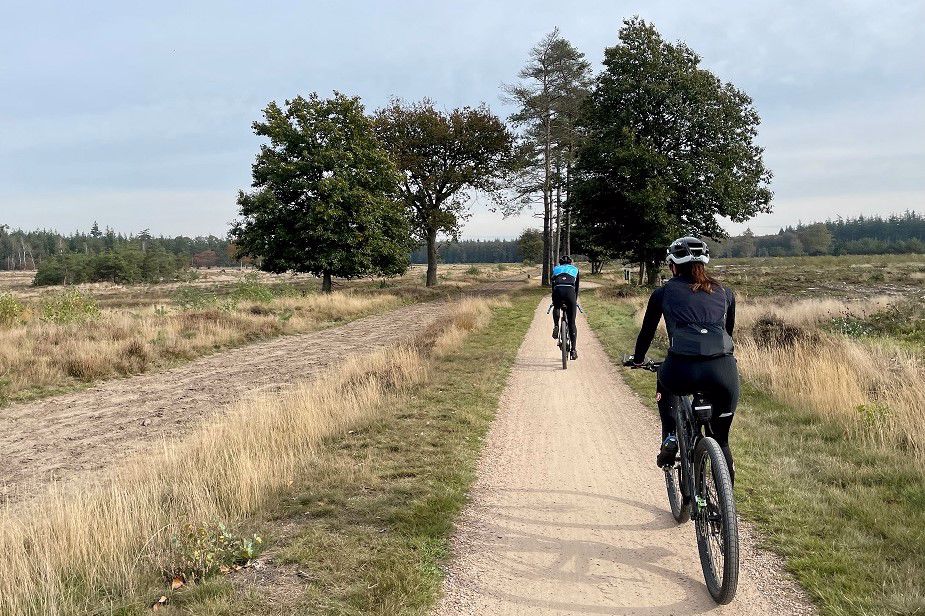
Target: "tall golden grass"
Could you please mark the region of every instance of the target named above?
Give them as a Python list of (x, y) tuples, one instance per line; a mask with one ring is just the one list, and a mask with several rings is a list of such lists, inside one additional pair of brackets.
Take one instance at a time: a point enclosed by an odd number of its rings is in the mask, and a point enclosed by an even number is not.
[(425, 333), (415, 342), (347, 362), (339, 371), (322, 380), (301, 384), (282, 394), (256, 396), (242, 401), (191, 436), (175, 443), (166, 443), (148, 457), (138, 459), (110, 472), (95, 483), (62, 486), (30, 502), (9, 508), (0, 517), (0, 613), (28, 616), (96, 613), (98, 609), (116, 608), (122, 600), (138, 601), (139, 581), (152, 571), (169, 572), (182, 555), (173, 539), (188, 524), (201, 528), (219, 522), (238, 523), (286, 488), (307, 466), (317, 462), (325, 439), (375, 417), (395, 396), (428, 378), (428, 354), (447, 351), (460, 341), (464, 333), (485, 325), (491, 313), (486, 300), (468, 300), (458, 303), (438, 330)]
[(881, 341), (869, 343), (817, 331), (813, 336), (784, 347), (769, 348), (750, 338), (739, 339), (736, 353), (743, 376), (752, 380), (784, 402), (796, 407), (809, 409), (844, 426), (846, 433), (880, 446), (907, 448), (925, 467), (925, 443), (920, 429), (925, 419), (925, 390), (921, 386), (925, 377), (925, 369), (917, 358), (896, 346)]
[(845, 316), (864, 318), (885, 309), (895, 302), (895, 298), (888, 296), (877, 296), (861, 300), (847, 301), (830, 298), (810, 299), (791, 301), (762, 301), (756, 300), (738, 303), (736, 309), (736, 319), (737, 327), (750, 327), (761, 317), (771, 315), (775, 316), (791, 324), (799, 326), (814, 326), (838, 317)]
[(276, 298), (271, 303), (241, 302), (228, 309), (167, 310), (153, 306), (133, 311), (122, 309), (103, 310), (99, 317), (83, 323), (56, 324), (43, 321), (37, 316), (35, 306), (27, 307), (27, 314), (14, 325), (0, 328), (0, 397), (17, 398), (26, 392), (62, 388), (80, 383), (144, 372), (154, 366), (197, 357), (215, 350), (277, 335), (310, 331), (327, 322), (345, 320), (397, 306), (402, 300), (393, 294), (362, 295), (350, 292), (336, 292), (328, 295), (314, 295)]

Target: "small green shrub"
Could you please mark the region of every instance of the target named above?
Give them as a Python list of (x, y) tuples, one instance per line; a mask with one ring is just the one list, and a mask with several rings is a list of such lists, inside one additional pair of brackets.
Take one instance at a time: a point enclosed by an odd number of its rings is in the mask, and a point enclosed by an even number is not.
[(266, 285), (260, 282), (259, 277), (256, 273), (248, 273), (235, 286), (232, 296), (239, 301), (249, 301), (261, 303), (270, 303), (274, 298), (274, 292)]
[(200, 278), (200, 274), (194, 269), (187, 267), (178, 270), (175, 276), (176, 281), (183, 283), (189, 283), (194, 281)]
[(868, 427), (874, 427), (883, 424), (890, 416), (892, 412), (889, 406), (881, 403), (871, 403), (857, 406), (857, 411)]
[(0, 326), (10, 327), (20, 319), (24, 311), (24, 306), (11, 292), (0, 293)]
[(865, 325), (869, 327), (871, 334), (891, 337), (915, 344), (925, 343), (925, 308), (920, 302), (910, 300), (893, 304), (885, 310), (873, 314), (865, 321)]
[(100, 316), (100, 310), (96, 302), (76, 288), (72, 288), (53, 295), (45, 296), (41, 302), (41, 317), (43, 321), (58, 324), (64, 324), (83, 323), (94, 320)]
[(472, 276), (477, 276), (481, 274), (481, 269), (473, 265), (474, 266), (470, 266), (466, 271), (466, 274)]
[(238, 536), (229, 531), (223, 523), (213, 527), (188, 525), (173, 537), (174, 561), (164, 573), (168, 580), (179, 576), (188, 581), (201, 581), (235, 566), (245, 566), (259, 554), (263, 544), (262, 538), (256, 534), (248, 536)]
[(851, 337), (863, 337), (871, 334), (872, 328), (862, 319), (858, 318), (847, 313), (841, 316), (830, 319), (830, 327), (834, 332)]
[(173, 302), (182, 310), (201, 310), (212, 306), (216, 303), (217, 299), (214, 293), (207, 292), (200, 288), (191, 286), (180, 287), (173, 295)]

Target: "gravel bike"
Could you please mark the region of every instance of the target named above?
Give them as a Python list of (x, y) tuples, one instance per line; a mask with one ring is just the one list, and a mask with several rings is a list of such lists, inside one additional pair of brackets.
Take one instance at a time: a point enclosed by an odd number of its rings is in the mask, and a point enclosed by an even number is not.
[[(732, 482), (726, 460), (717, 441), (711, 437), (709, 423), (712, 416), (712, 404), (700, 393), (681, 397), (676, 412), (676, 425), (679, 453), (674, 462), (663, 467), (671, 512), (677, 522), (682, 523), (694, 518), (699, 553), (706, 584), (712, 598), (719, 604), (727, 604), (733, 600), (737, 587), (739, 567), (739, 545), (737, 519)], [(626, 356), (623, 361), (625, 366), (657, 372), (662, 362), (647, 360), (639, 365), (634, 364), (631, 356)]]
[[(571, 338), (569, 334), (569, 330), (567, 316), (564, 305), (560, 310), (560, 320), (558, 330), (558, 339), (557, 344), (561, 352), (562, 368), (567, 369), (569, 359), (571, 350)], [(547, 311), (547, 315), (554, 309), (555, 305), (551, 303)], [(583, 313), (581, 306), (577, 305), (577, 310)]]

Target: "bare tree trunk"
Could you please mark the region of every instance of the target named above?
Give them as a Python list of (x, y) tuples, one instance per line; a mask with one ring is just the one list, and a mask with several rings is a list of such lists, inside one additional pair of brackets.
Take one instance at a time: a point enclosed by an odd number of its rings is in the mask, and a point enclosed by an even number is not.
[(646, 267), (644, 262), (639, 262), (639, 273), (638, 284), (642, 287), (645, 283)]
[(322, 277), (322, 293), (332, 293), (332, 274), (328, 271), (324, 271)]
[(550, 283), (551, 242), (550, 241), (550, 212), (549, 193), (544, 189), (543, 193), (544, 205), (543, 230), (543, 257), (541, 286), (548, 287)]
[[(551, 118), (548, 111), (544, 120), (545, 126), (544, 159), (544, 182), (543, 186), (544, 198), (544, 261), (542, 286), (550, 287), (551, 273), (550, 268), (552, 256), (551, 210), (552, 206), (551, 177)], [(546, 91), (546, 86), (544, 82), (544, 91)]]
[(560, 161), (557, 155), (556, 166), (556, 221), (555, 244), (555, 250), (554, 261), (555, 263), (562, 254), (562, 204), (561, 193), (560, 170)]
[(658, 279), (660, 271), (660, 268), (658, 262), (650, 262), (647, 266), (647, 285), (654, 287), (658, 283)]
[[(570, 208), (567, 204), (565, 211), (564, 249), (565, 254), (571, 255), (570, 237), (571, 223)], [(566, 179), (565, 184), (566, 202), (568, 205), (568, 199), (570, 196), (570, 177), (571, 163), (569, 160), (566, 165)]]
[(427, 287), (433, 287), (437, 282), (437, 266), (436, 229), (427, 230), (427, 257), (428, 261), (427, 265), (426, 284)]

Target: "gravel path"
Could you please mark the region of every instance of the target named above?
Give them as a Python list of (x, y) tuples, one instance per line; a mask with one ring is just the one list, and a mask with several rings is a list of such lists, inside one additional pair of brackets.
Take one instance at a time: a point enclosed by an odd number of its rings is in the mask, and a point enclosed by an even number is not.
[(30, 495), (47, 483), (98, 470), (165, 440), (185, 435), (203, 419), (247, 393), (264, 390), (272, 391), (319, 373), (353, 355), (370, 352), (416, 333), (440, 317), (448, 305), (442, 301), (406, 306), (387, 313), (364, 318), (333, 328), (301, 335), (287, 336), (211, 355), (173, 369), (107, 382), (80, 392), (9, 407), (0, 414), (0, 437), (4, 450), (0, 462), (0, 500), (17, 501)]
[(579, 324), (579, 359), (562, 372), (544, 300), (538, 306), (533, 323), (521, 347), (488, 440), (470, 502), (459, 523), (454, 541), (455, 557), (447, 573), (438, 616), (528, 614), (532, 616), (586, 614), (683, 615), (709, 613), (728, 615), (793, 615), (814, 613), (796, 585), (783, 574), (778, 559), (756, 547), (753, 532), (744, 527), (741, 546), (744, 560), (737, 597), (730, 606), (716, 607), (704, 585), (692, 523), (678, 527), (667, 508), (663, 473), (653, 465), (659, 436), (657, 421), (622, 380), (581, 316)]

